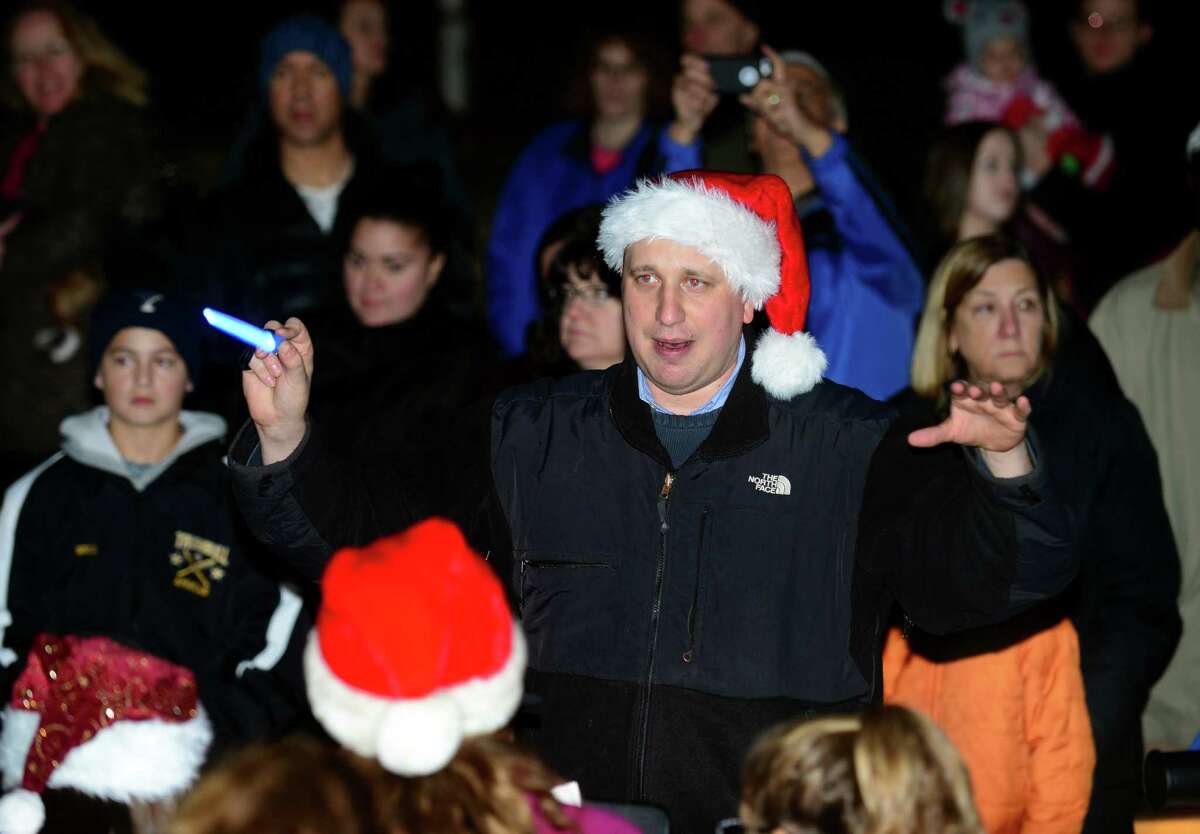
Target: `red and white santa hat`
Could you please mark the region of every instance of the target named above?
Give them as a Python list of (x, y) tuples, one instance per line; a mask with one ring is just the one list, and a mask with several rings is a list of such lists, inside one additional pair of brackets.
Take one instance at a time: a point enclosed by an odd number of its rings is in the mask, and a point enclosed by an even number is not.
[(765, 308), (771, 328), (761, 336), (752, 354), (751, 375), (770, 395), (783, 400), (812, 389), (821, 379), (827, 365), (826, 357), (810, 333), (803, 332), (811, 290), (803, 237), (790, 190), (780, 177), (694, 170), (676, 173), (658, 180), (641, 180), (634, 188), (613, 198), (605, 209), (597, 243), (609, 267), (621, 273), (626, 248), (639, 241), (665, 239), (694, 248), (719, 266), (734, 289), (757, 309)]
[(453, 758), (464, 738), (498, 731), (511, 719), (521, 701), (526, 655), (525, 640), (508, 607), (502, 585), (487, 564), (471, 550), (457, 526), (443, 519), (430, 519), (362, 549), (346, 548), (335, 554), (322, 578), (322, 603), (305, 652), (305, 675), (312, 712), (336, 741), (362, 756), (377, 758), (386, 769), (404, 776), (428, 775), (442, 769)]
[(199, 701), (192, 671), (104, 637), (84, 637), (38, 634), (30, 650), (24, 670), (14, 684), (0, 736), (0, 768), (7, 793), (0, 800), (0, 834), (36, 834), (46, 821), (41, 795), (46, 788), (70, 788), (95, 797), (121, 802), (162, 800), (181, 794), (196, 778), (212, 739), (211, 725)]

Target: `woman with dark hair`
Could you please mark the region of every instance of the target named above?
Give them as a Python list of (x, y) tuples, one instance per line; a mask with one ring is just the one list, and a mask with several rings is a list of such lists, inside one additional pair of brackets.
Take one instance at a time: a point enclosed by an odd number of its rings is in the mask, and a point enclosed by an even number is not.
[(931, 149), (925, 176), (924, 192), (931, 209), (940, 248), (948, 247), (957, 241), (970, 237), (998, 232), (1012, 220), (1019, 206), (1020, 190), (1018, 178), (1021, 162), (1020, 145), (1014, 133), (1002, 125), (983, 122), (968, 122), (944, 130)]
[(631, 33), (606, 34), (594, 39), (583, 53), (587, 58), (584, 76), (587, 80), (586, 111), (581, 117), (550, 125), (527, 146), (512, 168), (498, 202), (487, 251), (488, 321), (506, 354), (517, 355), (525, 351), (525, 332), (529, 323), (537, 318), (537, 279), (533, 269), (535, 247), (552, 220), (570, 209), (603, 201), (633, 184), (638, 177), (656, 173), (661, 169), (659, 141), (663, 130), (651, 121), (657, 88), (665, 76), (655, 73), (656, 46)]
[(924, 180), (924, 194), (931, 211), (934, 228), (930, 230), (934, 263), (957, 241), (980, 235), (1004, 233), (1020, 241), (1063, 301), (1070, 303), (1073, 291), (1072, 283), (1075, 261), (1067, 236), (1059, 224), (1034, 202), (1023, 199), (1020, 173), (1024, 165), (1022, 146), (1016, 133), (1002, 124), (970, 120), (944, 129), (931, 149)]
[(13, 112), (0, 120), (0, 363), (0, 455), (41, 459), (58, 446), (58, 424), (63, 417), (90, 405), (86, 363), (81, 351), (87, 314), (103, 288), (99, 265), (118, 237), (152, 220), (157, 213), (148, 126), (142, 110), (146, 103), (146, 75), (104, 36), (94, 22), (63, 1), (40, 0), (19, 5), (8, 21), (1, 44), (6, 68), (0, 75), (0, 91)]
[[(1080, 574), (1059, 604), (1035, 610), (1013, 622), (948, 637), (913, 632), (906, 643), (894, 632), (884, 658), (887, 695), (945, 719), (943, 728), (961, 747), (976, 777), (979, 803), (991, 830), (1018, 830), (1022, 819), (1054, 819), (1053, 830), (1078, 830), (1087, 806), (1086, 784), (1080, 784), (1092, 755), (1085, 725), (1090, 715), (1096, 762), (1090, 813), (1128, 830), (1140, 796), (1141, 716), (1151, 686), (1161, 674), (1180, 636), (1178, 559), (1165, 510), (1155, 455), (1137, 412), (1115, 386), (1065, 361), (1056, 300), (1023, 248), (1000, 236), (971, 237), (952, 248), (934, 275), (917, 335), (910, 392), (902, 405), (934, 416), (944, 410), (947, 387), (962, 379), (971, 384), (1002, 383), (1006, 398), (1027, 397), (1033, 406), (1031, 420), (1037, 453), (1074, 516), (1081, 559)], [(1080, 715), (1080, 687), (1070, 681), (1080, 663), (1088, 716)], [(1069, 617), (1079, 639), (1065, 627), (1062, 616)]]
[(606, 265), (596, 245), (603, 205), (591, 205), (567, 213), (553, 223), (539, 244), (536, 258), (539, 277), (538, 289), (542, 316), (528, 328), (528, 363), (534, 369), (525, 376), (560, 376), (580, 370), (601, 370), (621, 361), (625, 357), (626, 344), (621, 303), (621, 277)]
[(341, 454), (369, 459), (410, 449), (414, 454), (453, 445), (436, 441), (460, 409), (478, 399), (489, 384), (494, 348), (461, 309), (468, 290), (446, 267), (451, 236), (447, 212), (436, 199), (403, 178), (378, 182), (348, 226), (351, 231), (342, 264), (344, 302), (311, 326), (322, 337), (322, 364), (313, 379), (313, 415)]

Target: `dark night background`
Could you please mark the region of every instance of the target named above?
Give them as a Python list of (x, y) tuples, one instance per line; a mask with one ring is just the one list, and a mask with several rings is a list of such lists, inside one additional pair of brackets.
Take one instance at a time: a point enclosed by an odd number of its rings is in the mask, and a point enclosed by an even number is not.
[[(957, 28), (944, 21), (940, 0), (910, 0), (888, 3), (802, 2), (763, 3), (765, 41), (778, 48), (805, 48), (824, 61), (846, 93), (852, 137), (893, 192), (902, 210), (916, 211), (916, 193), (928, 141), (939, 125), (943, 101), (939, 81), (961, 57), (961, 38)], [(598, 28), (625, 24), (658, 40), (671, 67), (678, 53), (679, 27), (676, 0), (611, 0), (593, 4), (465, 0), (470, 30), (470, 109), (450, 120), (462, 173), (475, 200), (477, 215), (485, 224), (507, 168), (527, 140), (546, 123), (563, 114), (567, 80), (576, 64), (581, 37)], [(310, 3), (213, 1), (201, 5), (91, 0), (79, 4), (95, 16), (111, 37), (151, 72), (153, 105), (182, 164), (179, 178), (202, 193), (253, 99), (257, 40), (274, 22), (298, 10), (327, 11)], [(403, 80), (432, 92), (437, 90), (438, 9), (435, 0), (394, 3), (392, 56)], [(1070, 3), (1038, 0), (1031, 2), (1036, 59), (1043, 74), (1053, 80), (1072, 58), (1066, 30)], [(1156, 48), (1180, 68), (1181, 83), (1193, 72), (1183, 61), (1195, 48), (1186, 38), (1200, 25), (1200, 3), (1160, 3), (1152, 11), (1156, 24)], [(1146, 91), (1169, 100), (1170, 91)]]

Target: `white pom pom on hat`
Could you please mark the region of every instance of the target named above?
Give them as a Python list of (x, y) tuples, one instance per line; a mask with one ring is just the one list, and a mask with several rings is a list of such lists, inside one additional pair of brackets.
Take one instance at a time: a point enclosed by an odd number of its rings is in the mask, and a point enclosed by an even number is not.
[(812, 335), (803, 332), (809, 303), (810, 283), (802, 233), (790, 189), (780, 177), (693, 170), (654, 180), (640, 180), (635, 187), (613, 198), (604, 211), (597, 244), (608, 266), (621, 273), (626, 249), (639, 241), (665, 239), (696, 249), (720, 267), (733, 288), (757, 309), (765, 308), (771, 327), (759, 340), (751, 359), (751, 377), (773, 396), (783, 400), (811, 390), (821, 379), (828, 362)]
[(401, 533), (378, 541), (363, 549), (346, 548), (334, 555), (322, 579), (322, 604), (305, 652), (305, 675), (312, 712), (335, 740), (362, 756), (377, 758), (386, 769), (404, 776), (428, 775), (446, 767), (465, 738), (498, 730), (510, 720), (520, 703), (526, 658), (525, 641), (509, 610), (501, 584), (486, 563), (470, 549), (458, 528), (444, 519), (428, 519)]
[(45, 809), (40, 794), (24, 788), (20, 788), (9, 793), (0, 798), (0, 834), (37, 834), (45, 823)]

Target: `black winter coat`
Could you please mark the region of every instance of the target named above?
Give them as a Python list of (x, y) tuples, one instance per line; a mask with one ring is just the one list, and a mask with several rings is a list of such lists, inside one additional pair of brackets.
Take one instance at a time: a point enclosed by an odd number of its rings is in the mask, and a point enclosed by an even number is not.
[[(109, 469), (120, 465), (119, 458), (105, 453), (103, 443), (86, 443), (82, 453), (59, 454), (10, 488), (0, 520), (0, 570), (8, 591), (4, 602), (13, 620), (3, 634), (3, 666), (0, 683), (6, 693), (22, 668), (33, 637), (40, 632), (106, 636), (190, 668), (196, 676), (200, 698), (213, 722), (217, 745), (267, 736), (295, 720), (304, 702), (297, 697), (300, 647), (305, 622), (298, 595), (284, 591), (262, 560), (262, 549), (248, 534), (233, 502), (221, 443), (216, 437), (184, 451), (146, 485)], [(268, 641), (267, 626), (273, 615), (281, 620), (282, 632)], [(90, 420), (99, 410), (71, 418), (71, 422)], [(98, 438), (103, 428), (98, 422), (89, 435)]]
[[(491, 412), (491, 478), (466, 464), (455, 471), (460, 491), (494, 485), (492, 501), (478, 501), (490, 523), (474, 532), (520, 606), (530, 653), (527, 689), (543, 706), (526, 738), (567, 778), (578, 779), (589, 797), (649, 801), (667, 806), (677, 830), (701, 832), (736, 810), (740, 763), (754, 736), (776, 722), (812, 712), (855, 708), (879, 698), (879, 655), (886, 613), (897, 596), (915, 620), (936, 632), (993, 620), (1063, 587), (1073, 574), (1066, 518), (1036, 472), (1017, 482), (994, 482), (955, 449), (911, 450), (888, 408), (831, 382), (786, 403), (769, 398), (743, 370), (709, 438), (677, 472), (655, 435), (647, 406), (638, 399), (634, 363), (518, 388), (501, 395)], [(337, 463), (316, 425), (290, 460), (266, 467), (233, 466), (236, 493), (252, 529), (316, 579), (333, 545), (364, 542), (413, 521), (399, 461), (386, 473)], [(251, 428), (235, 443), (230, 459), (244, 463), (256, 444)]]
[[(28, 458), (30, 464), (49, 455), (58, 447), (58, 423), (66, 416), (91, 406), (91, 377), (86, 350), (79, 349), (68, 361), (53, 362), (46, 351), (34, 348), (35, 333), (58, 323), (52, 304), (52, 286), (74, 270), (85, 270), (93, 276), (116, 242), (127, 238), (158, 217), (159, 206), (149, 125), (143, 111), (101, 92), (88, 92), (51, 119), (25, 172), (21, 222), (5, 240), (5, 252), (0, 274), (0, 453)], [(34, 127), (32, 119), (0, 118), (0, 168), (6, 165), (17, 142)]]
[(1155, 54), (1160, 48), (1153, 42), (1126, 67), (1100, 76), (1087, 75), (1079, 68), (1055, 81), (1061, 93), (1088, 130), (1111, 137), (1115, 160), (1110, 182), (1101, 190), (1087, 188), (1057, 167), (1036, 186), (1031, 198), (1067, 228), (1080, 263), (1074, 286), (1083, 308), (1090, 311), (1116, 281), (1166, 254), (1195, 226), (1195, 199), (1189, 192), (1185, 144), (1200, 115), (1200, 107), (1191, 96), (1174, 97), (1169, 107), (1149, 91), (1169, 91), (1178, 85), (1178, 70)]
[(293, 316), (308, 317), (313, 311), (333, 308), (342, 293), (342, 260), (359, 206), (379, 170), (374, 155), (365, 151), (356, 153), (353, 172), (339, 196), (334, 224), (328, 233), (321, 231), (296, 190), (283, 176), (276, 146), (265, 136), (254, 147), (243, 178), (214, 195), (207, 209), (211, 217), (199, 243), (205, 250), (194, 254), (204, 288), (204, 303), (256, 323)]
[[(1089, 359), (1076, 347), (1056, 362), (1053, 372), (1027, 392), (1034, 408), (1030, 421), (1038, 434), (1054, 487), (1075, 516), (1080, 558), (1079, 578), (1068, 591), (1066, 603), (1079, 635), (1082, 669), (1097, 755), (1092, 800), (1083, 831), (1129, 833), (1140, 803), (1142, 750), (1141, 716), (1150, 690), (1166, 668), (1181, 635), (1181, 622), (1177, 605), (1180, 581), (1178, 554), (1163, 500), (1157, 457), (1137, 411), (1118, 388), (1101, 350), (1085, 346)], [(1094, 338), (1085, 328), (1079, 340), (1094, 346)]]
[[(348, 310), (314, 320), (310, 329), (318, 349), (309, 413), (322, 428), (332, 455), (371, 469), (385, 468), (407, 485), (402, 491), (410, 499), (414, 515), (470, 516), (479, 513), (477, 490), (463, 489), (458, 470), (463, 459), (483, 460), (487, 449), (474, 441), (487, 435), (477, 428), (487, 416), (479, 401), (491, 399), (500, 388), (499, 350), (482, 329), (445, 312), (433, 297), (414, 319), (393, 326), (364, 328)], [(407, 461), (402, 470), (392, 470), (391, 461)], [(478, 448), (475, 453), (464, 453), (464, 448)]]

